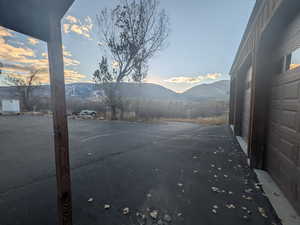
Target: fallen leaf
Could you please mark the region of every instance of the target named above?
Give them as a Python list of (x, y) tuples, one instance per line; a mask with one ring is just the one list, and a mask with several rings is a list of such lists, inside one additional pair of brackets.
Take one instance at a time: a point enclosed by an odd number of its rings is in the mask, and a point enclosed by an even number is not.
[(104, 209), (109, 209), (111, 206), (108, 204), (104, 204)]
[(235, 209), (236, 208), (235, 205), (231, 204), (226, 204), (225, 206), (230, 209), (232, 208)]
[(219, 188), (215, 187), (211, 187), (212, 191), (215, 192), (220, 192)]
[(156, 219), (158, 215), (158, 211), (156, 210), (154, 210), (150, 212), (150, 216), (154, 219)]
[(244, 215), (243, 218), (244, 219), (246, 220), (250, 218), (246, 215)]
[(126, 215), (129, 213), (129, 209), (130, 208), (126, 207), (124, 208), (123, 209), (123, 214)]
[(261, 184), (260, 183), (256, 183), (254, 184), (256, 189), (260, 189), (261, 188)]
[(180, 187), (182, 187), (184, 185), (181, 183), (176, 184)]
[(261, 215), (262, 216), (266, 218), (268, 218), (268, 217), (264, 209), (265, 208), (259, 207), (258, 206), (258, 210)]

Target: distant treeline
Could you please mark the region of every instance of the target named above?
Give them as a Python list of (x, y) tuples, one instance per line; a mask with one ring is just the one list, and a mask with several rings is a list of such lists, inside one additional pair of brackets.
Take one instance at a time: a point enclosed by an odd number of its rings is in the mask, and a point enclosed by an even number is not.
[[(118, 108), (119, 113), (117, 114), (121, 115), (125, 112), (133, 112), (135, 116), (139, 119), (168, 118), (192, 118), (205, 117), (220, 116), (226, 114), (228, 111), (228, 101), (217, 100), (213, 99), (207, 99), (196, 101), (183, 101), (161, 100), (153, 100), (145, 99), (132, 98), (128, 99), (122, 99), (122, 107)], [(69, 114), (75, 114), (85, 109), (94, 110), (105, 117), (109, 112), (110, 110), (104, 102), (98, 101), (93, 101), (83, 100), (82, 98), (70, 97), (67, 100), (67, 109)], [(35, 111), (50, 111), (50, 98), (45, 97), (35, 99), (34, 105), (33, 107)]]

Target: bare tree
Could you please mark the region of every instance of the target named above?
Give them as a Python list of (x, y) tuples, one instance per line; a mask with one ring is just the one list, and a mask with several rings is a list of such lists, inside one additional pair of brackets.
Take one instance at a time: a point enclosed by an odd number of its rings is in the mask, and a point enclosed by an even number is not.
[(113, 10), (104, 9), (97, 15), (97, 19), (100, 36), (99, 46), (102, 48), (102, 58), (98, 69), (94, 72), (93, 77), (95, 82), (103, 85), (98, 85), (104, 90), (108, 104), (111, 108), (112, 114), (112, 119), (116, 119), (116, 109), (122, 104), (121, 95), (119, 88), (121, 82), (128, 81), (140, 82), (146, 77), (148, 70), (148, 62), (155, 54), (163, 49), (169, 32), (169, 27), (168, 18), (164, 10), (160, 10), (158, 0), (120, 0), (120, 3)]
[(24, 109), (28, 111), (33, 110), (34, 100), (34, 98), (32, 94), (34, 89), (36, 89), (39, 87), (40, 83), (39, 79), (38, 74), (41, 71), (37, 70), (32, 70), (28, 75), (10, 74), (12, 73), (5, 74), (5, 80), (6, 84), (11, 86), (15, 86), (18, 96), (20, 99), (23, 105)]

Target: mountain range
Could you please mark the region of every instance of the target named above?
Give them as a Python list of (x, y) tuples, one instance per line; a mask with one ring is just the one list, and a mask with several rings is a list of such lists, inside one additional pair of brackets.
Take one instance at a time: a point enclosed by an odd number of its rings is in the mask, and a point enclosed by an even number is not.
[[(227, 100), (229, 99), (229, 95), (230, 83), (228, 80), (223, 80), (208, 84), (201, 84), (193, 87), (182, 93), (177, 93), (171, 90), (160, 85), (148, 83), (122, 83), (120, 87), (122, 95), (128, 98), (142, 98), (146, 99), (169, 100), (187, 100), (194, 101), (206, 99)], [(92, 99), (97, 97), (102, 94), (98, 87), (94, 84), (88, 83), (73, 83), (66, 85), (66, 94), (67, 98), (71, 97), (84, 98)], [(16, 92), (15, 87), (0, 87), (0, 99), (9, 98), (13, 98)], [(50, 96), (50, 89), (49, 85), (43, 85), (34, 90), (34, 95), (42, 97), (46, 97)]]
[(185, 97), (190, 98), (210, 98), (223, 99), (227, 99), (229, 98), (230, 84), (229, 80), (222, 80), (213, 83), (207, 84), (201, 84), (193, 87), (182, 93)]

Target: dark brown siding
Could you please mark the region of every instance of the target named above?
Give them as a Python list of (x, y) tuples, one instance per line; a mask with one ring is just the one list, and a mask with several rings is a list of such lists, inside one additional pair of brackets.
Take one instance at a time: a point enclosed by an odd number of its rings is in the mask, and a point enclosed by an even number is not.
[[(288, 71), (278, 75), (274, 74), (273, 79), (271, 82), (271, 88), (270, 105), (268, 127), (268, 132), (266, 158), (266, 168), (285, 193), (286, 197), (292, 202), (299, 212), (300, 210), (300, 153), (299, 149), (300, 143), (300, 70), (299, 68), (292, 71)], [(278, 49), (278, 57), (285, 56), (300, 46), (300, 15), (289, 26)]]
[(250, 115), (251, 97), (251, 83), (252, 71), (252, 67), (250, 67), (246, 74), (244, 86), (244, 93), (243, 106), (243, 110), (242, 129), (242, 136), (246, 143), (248, 143), (249, 130), (250, 120)]

